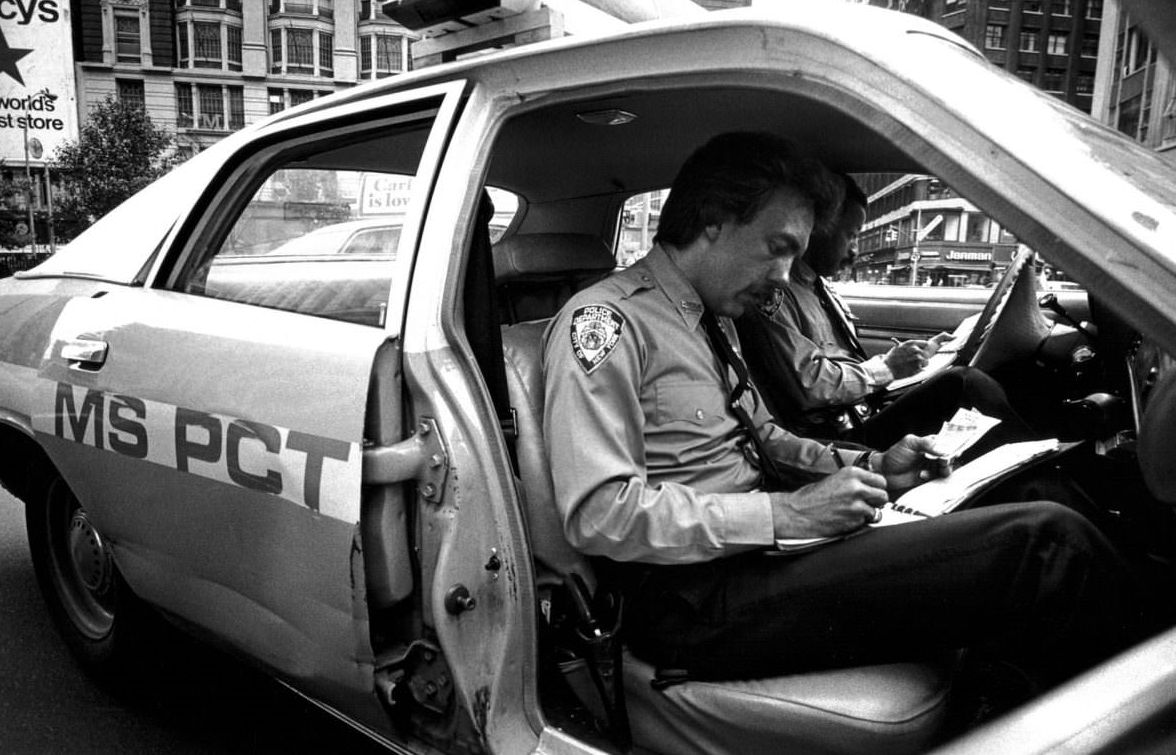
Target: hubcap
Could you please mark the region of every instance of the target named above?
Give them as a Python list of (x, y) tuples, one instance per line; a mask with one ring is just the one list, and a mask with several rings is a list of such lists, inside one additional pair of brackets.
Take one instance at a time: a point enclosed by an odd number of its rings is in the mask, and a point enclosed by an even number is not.
[(102, 594), (109, 588), (112, 572), (112, 560), (110, 554), (97, 530), (92, 526), (85, 511), (77, 508), (71, 519), (68, 537), (68, 547), (74, 571), (82, 585), (93, 593)]
[(116, 599), (115, 568), (110, 549), (77, 500), (62, 482), (50, 488), (46, 510), (52, 576), (56, 593), (70, 623), (87, 639), (100, 640), (108, 636), (114, 627)]

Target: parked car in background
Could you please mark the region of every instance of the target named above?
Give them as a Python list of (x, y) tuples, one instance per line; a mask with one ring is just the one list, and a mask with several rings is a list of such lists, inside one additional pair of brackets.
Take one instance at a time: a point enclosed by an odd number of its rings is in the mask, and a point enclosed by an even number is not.
[[(587, 753), (615, 748), (584, 698), (563, 684), (585, 659), (555, 654), (559, 631), (579, 621), (564, 586), (591, 568), (566, 544), (556, 519), (537, 419), (538, 340), (547, 319), (574, 289), (614, 269), (623, 204), (634, 195), (667, 186), (685, 157), (713, 135), (732, 130), (769, 130), (803, 145), (836, 171), (929, 174), (958, 191), (1086, 290), (1066, 293), (1077, 320), (1094, 322), (1081, 370), (1072, 357), (1075, 335), (1057, 311), (1040, 309), (1029, 262), (1011, 266), (991, 292), (943, 288), (929, 297), (876, 301), (897, 319), (873, 324), (879, 339), (979, 314), (973, 357), (987, 366), (1042, 363), (1054, 382), (1050, 411), (1093, 413), (1074, 437), (1084, 444), (1057, 474), (1088, 493), (1098, 519), (1138, 560), (1169, 580), (1176, 548), (1176, 468), (1170, 455), (1176, 417), (1176, 170), (1157, 156), (999, 69), (949, 32), (919, 18), (861, 5), (795, 2), (783, 13), (732, 11), (681, 22), (636, 25), (614, 36), (543, 43), (389, 78), (282, 112), (213, 146), (125, 203), (40, 266), (0, 283), (0, 482), (25, 502), (31, 553), (52, 616), (78, 660), (96, 673), (116, 673), (143, 605), (242, 658), (397, 752)], [(626, 655), (623, 671), (632, 739), (641, 752), (862, 752), (948, 750), (960, 752), (1171, 750), (1176, 709), (1176, 634), (1168, 632), (981, 730), (952, 729), (952, 666), (912, 657), (909, 663), (728, 683), (692, 682), (654, 690), (650, 666)], [(396, 222), (370, 219), (364, 212), (364, 185), (398, 186)], [(512, 192), (518, 205), (493, 244), (487, 186)]]

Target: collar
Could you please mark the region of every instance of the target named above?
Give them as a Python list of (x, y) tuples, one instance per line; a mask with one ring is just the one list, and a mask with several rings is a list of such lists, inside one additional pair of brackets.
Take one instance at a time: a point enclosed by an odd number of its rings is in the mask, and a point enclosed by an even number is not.
[(654, 245), (650, 251), (643, 259), (646, 270), (641, 272), (641, 276), (650, 276), (656, 285), (678, 312), (686, 326), (693, 331), (698, 325), (704, 310), (704, 306), (698, 294), (669, 254), (661, 245)]
[(804, 260), (801, 256), (794, 261), (791, 271), (791, 279), (797, 283), (811, 289), (817, 281), (818, 275)]

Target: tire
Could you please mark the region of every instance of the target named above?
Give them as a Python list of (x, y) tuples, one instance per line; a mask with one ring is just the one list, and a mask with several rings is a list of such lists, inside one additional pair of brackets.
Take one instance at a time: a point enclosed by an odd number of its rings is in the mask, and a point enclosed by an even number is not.
[(26, 502), (26, 527), (35, 574), (53, 622), (69, 648), (87, 671), (101, 679), (115, 681), (134, 659), (136, 623), (142, 610), (118, 571), (108, 545), (94, 526), (79, 501), (59, 475), (51, 473), (42, 485), (38, 486), (39, 498)]

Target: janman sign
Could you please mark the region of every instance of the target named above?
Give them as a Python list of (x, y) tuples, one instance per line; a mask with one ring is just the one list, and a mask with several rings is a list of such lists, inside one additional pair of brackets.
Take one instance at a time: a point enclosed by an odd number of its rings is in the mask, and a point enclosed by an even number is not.
[(0, 159), (10, 164), (24, 164), (27, 140), (29, 161), (36, 165), (46, 163), (63, 141), (77, 139), (78, 132), (68, 0), (0, 0)]

